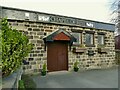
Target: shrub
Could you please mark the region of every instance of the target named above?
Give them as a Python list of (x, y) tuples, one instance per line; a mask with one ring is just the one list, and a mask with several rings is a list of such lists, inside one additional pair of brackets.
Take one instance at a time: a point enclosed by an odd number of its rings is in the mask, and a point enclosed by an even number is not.
[(76, 61), (74, 64), (74, 70), (76, 73), (79, 69), (78, 64), (80, 64)]
[(115, 57), (115, 61), (117, 65), (120, 65), (120, 50), (116, 50)]
[(43, 69), (41, 70), (46, 71), (47, 67), (46, 68), (46, 63), (44, 63), (43, 68)]
[(45, 76), (47, 72), (47, 67), (45, 62), (41, 71), (41, 75), (44, 76)]
[(33, 46), (30, 42), (29, 44), (29, 41), (27, 37), (28, 36), (26, 36), (20, 32), (15, 29), (12, 29), (12, 28), (8, 23), (7, 19), (3, 18), (5, 19), (2, 19), (0, 23), (2, 27), (1, 26), (2, 31), (1, 29), (2, 33), (2, 39), (1, 37), (2, 41), (2, 75), (5, 76), (10, 74), (16, 70), (18, 68), (19, 68), (22, 63), (23, 60), (28, 54), (31, 50)]

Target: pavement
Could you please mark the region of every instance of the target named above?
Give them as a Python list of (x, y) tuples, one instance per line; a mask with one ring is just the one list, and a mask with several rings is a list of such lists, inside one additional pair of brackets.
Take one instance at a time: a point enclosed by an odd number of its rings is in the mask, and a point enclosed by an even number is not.
[(32, 78), (36, 84), (37, 86), (37, 88), (118, 88), (118, 68), (112, 68), (108, 69), (94, 70), (82, 71), (82, 72), (80, 71), (76, 73), (76, 72), (71, 71), (67, 71), (51, 72), (49, 73), (45, 76), (41, 76), (40, 74), (38, 75), (33, 75)]

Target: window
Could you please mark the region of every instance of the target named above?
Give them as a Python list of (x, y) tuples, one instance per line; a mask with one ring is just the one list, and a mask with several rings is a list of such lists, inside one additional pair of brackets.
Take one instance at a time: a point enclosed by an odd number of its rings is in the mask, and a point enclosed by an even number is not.
[(85, 40), (86, 45), (93, 45), (94, 43), (93, 34), (89, 33), (88, 32), (85, 36), (86, 40), (86, 42)]
[(75, 42), (72, 43), (74, 44), (81, 44), (81, 39), (82, 41), (81, 37), (81, 33), (73, 32), (72, 35), (78, 40)]
[(99, 33), (98, 38), (98, 44), (100, 45), (104, 45), (104, 35), (100, 35)]

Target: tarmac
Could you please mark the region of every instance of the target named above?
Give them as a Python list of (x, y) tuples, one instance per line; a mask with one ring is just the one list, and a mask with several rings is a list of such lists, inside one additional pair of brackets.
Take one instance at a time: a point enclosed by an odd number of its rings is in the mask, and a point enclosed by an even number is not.
[(118, 88), (118, 69), (119, 68), (115, 67), (114, 68), (93, 70), (75, 72), (73, 71), (65, 71), (51, 72), (49, 73), (45, 76), (41, 76), (40, 74), (36, 75), (33, 75), (32, 78), (36, 84), (37, 86), (37, 88)]

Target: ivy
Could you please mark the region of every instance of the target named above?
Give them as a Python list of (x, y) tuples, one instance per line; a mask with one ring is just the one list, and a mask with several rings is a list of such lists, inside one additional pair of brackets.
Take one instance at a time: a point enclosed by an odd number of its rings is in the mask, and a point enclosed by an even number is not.
[(0, 32), (1, 40), (0, 38), (1, 42), (2, 50), (0, 52), (0, 57), (2, 57), (2, 75), (5, 76), (10, 74), (16, 70), (18, 68), (19, 68), (23, 61), (23, 60), (28, 54), (32, 49), (33, 48), (33, 44), (29, 43), (29, 41), (27, 37), (27, 36), (20, 32), (15, 29), (11, 29), (13, 28), (8, 24), (8, 22), (6, 18), (3, 18), (0, 23), (1, 27), (1, 34)]

